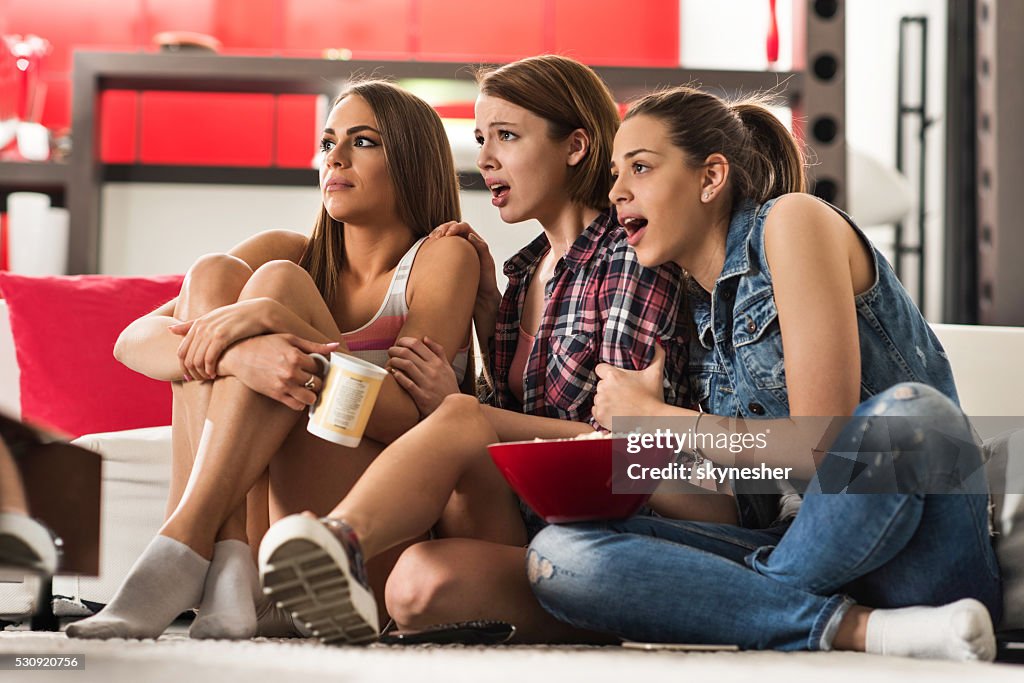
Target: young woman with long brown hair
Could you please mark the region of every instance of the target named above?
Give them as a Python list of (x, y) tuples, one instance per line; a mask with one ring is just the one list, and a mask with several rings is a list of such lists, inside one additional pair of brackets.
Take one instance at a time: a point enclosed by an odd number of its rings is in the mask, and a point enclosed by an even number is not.
[[(350, 488), (383, 446), (421, 419), (415, 402), (390, 378), (385, 380), (360, 447), (344, 448), (307, 433), (304, 416), (323, 384), (312, 353), (345, 352), (383, 366), (389, 349), (399, 335), (429, 336), (453, 350), (446, 358), (460, 378), (466, 370), (466, 348), (479, 268), (473, 249), (465, 242), (424, 239), (437, 225), (460, 218), (457, 177), (445, 131), (436, 112), (418, 97), (384, 81), (353, 83), (334, 101), (322, 135), (320, 174), (322, 208), (311, 237), (279, 230), (261, 233), (224, 254), (201, 257), (190, 270), (178, 297), (125, 329), (115, 353), (127, 366), (152, 377), (172, 382), (174, 464), (167, 520), (109, 605), (96, 616), (68, 627), (69, 636), (93, 638), (158, 636), (180, 612), (200, 605), (191, 633), (194, 637), (245, 638), (256, 633), (255, 597), (259, 594), (249, 542), (257, 543), (271, 521), (296, 510), (326, 511)], [(371, 580), (381, 587), (398, 552), (370, 567)]]

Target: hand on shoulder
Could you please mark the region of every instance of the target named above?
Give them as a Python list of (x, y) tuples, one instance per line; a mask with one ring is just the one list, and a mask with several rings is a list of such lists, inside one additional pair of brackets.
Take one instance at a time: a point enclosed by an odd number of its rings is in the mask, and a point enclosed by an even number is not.
[[(466, 239), (428, 239), (423, 244), (420, 250), (420, 255), (425, 257), (423, 261), (426, 272), (443, 273), (458, 273), (460, 277), (464, 274), (479, 277), (480, 263), (475, 249)], [(420, 264), (421, 260), (417, 259), (416, 264)]]

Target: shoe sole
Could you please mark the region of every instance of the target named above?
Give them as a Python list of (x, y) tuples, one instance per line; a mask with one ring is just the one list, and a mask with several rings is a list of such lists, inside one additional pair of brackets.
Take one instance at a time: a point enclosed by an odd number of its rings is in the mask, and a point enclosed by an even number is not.
[(379, 631), (376, 601), (373, 596), (354, 579), (344, 550), (334, 536), (318, 522), (305, 517), (293, 516), (280, 521), (269, 530), (260, 546), (260, 578), (264, 592), (280, 607), (288, 611), (316, 637), (325, 644), (364, 644), (377, 640)]

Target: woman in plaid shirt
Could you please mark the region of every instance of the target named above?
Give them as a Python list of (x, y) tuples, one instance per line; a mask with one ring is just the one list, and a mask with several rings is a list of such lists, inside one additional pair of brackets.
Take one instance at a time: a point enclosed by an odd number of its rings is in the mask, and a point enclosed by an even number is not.
[[(575, 436), (592, 430), (591, 417), (597, 365), (603, 362), (629, 369), (647, 368), (659, 341), (666, 350), (664, 400), (681, 405), (686, 341), (682, 323), (680, 270), (644, 268), (638, 263), (608, 201), (611, 144), (620, 119), (608, 89), (590, 69), (565, 57), (548, 56), (526, 59), (480, 75), (476, 114), (479, 168), (505, 223), (537, 219), (545, 231), (504, 264), (510, 286), (500, 296), (486, 243), (466, 224), (448, 223), (435, 230), (435, 238), (464, 237), (477, 248), (484, 274), (474, 314), (481, 348), (487, 350), (488, 387), (485, 406), (472, 396), (459, 395), (442, 348), (431, 340), (402, 339), (392, 351), (391, 371), (428, 417), (379, 455), (357, 484), (325, 521), (300, 516), (284, 519), (265, 536), (260, 555), (261, 576), (289, 565), (291, 542), (300, 539), (318, 545), (318, 553), (335, 565), (330, 581), (346, 581), (352, 597), (340, 607), (319, 596), (313, 579), (304, 587), (311, 600), (298, 609), (299, 620), (331, 612), (334, 620), (372, 626), (375, 600), (362, 583), (363, 560), (433, 530), (440, 539), (414, 545), (400, 557), (384, 594), (388, 611), (403, 630), (471, 619), (498, 619), (514, 623), (520, 640), (570, 639), (580, 634), (544, 613), (532, 596), (524, 570), (526, 542), (543, 522), (518, 501), (489, 458), (485, 445), (499, 441)], [(320, 626), (322, 639), (353, 642), (346, 626)], [(448, 376), (448, 390), (437, 394), (423, 389)]]

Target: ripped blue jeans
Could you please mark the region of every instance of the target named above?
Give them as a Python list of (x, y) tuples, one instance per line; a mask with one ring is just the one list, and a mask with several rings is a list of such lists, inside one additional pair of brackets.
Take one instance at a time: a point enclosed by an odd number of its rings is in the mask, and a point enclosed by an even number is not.
[[(989, 526), (988, 498), (983, 477), (973, 479), (971, 493), (944, 494), (914, 493), (893, 494), (807, 493), (796, 519), (763, 529), (639, 516), (624, 521), (547, 526), (531, 541), (528, 556), (529, 583), (542, 606), (555, 617), (578, 627), (614, 634), (627, 640), (739, 645), (742, 649), (829, 650), (844, 615), (854, 603), (880, 608), (945, 604), (968, 596), (982, 601), (997, 624), (1002, 612), (1001, 584)], [(963, 441), (939, 438), (921, 443), (922, 431), (886, 435), (896, 454), (903, 439), (917, 451), (928, 451), (930, 466), (944, 459), (955, 469), (980, 470), (980, 454), (962, 412), (946, 396), (922, 384), (900, 384), (862, 403), (854, 416), (911, 416), (943, 424), (947, 435), (952, 420), (964, 424)], [(870, 439), (844, 431), (835, 442), (852, 437), (869, 449)], [(926, 462), (919, 457), (902, 464), (904, 468), (923, 468)], [(843, 471), (849, 461), (836, 461), (830, 472)], [(829, 453), (818, 473), (828, 470)], [(829, 490), (825, 482), (817, 490)]]

